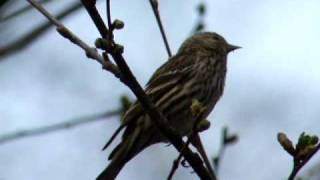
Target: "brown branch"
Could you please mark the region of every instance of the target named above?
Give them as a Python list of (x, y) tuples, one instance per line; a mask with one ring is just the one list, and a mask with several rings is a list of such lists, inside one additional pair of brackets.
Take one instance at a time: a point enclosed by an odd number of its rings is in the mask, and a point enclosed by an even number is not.
[[(0, 47), (0, 61), (5, 59), (3, 58), (5, 57), (19, 51), (23, 49), (33, 42), (46, 32), (52, 25), (53, 24), (49, 22), (45, 22), (24, 35), (15, 41), (8, 44), (2, 47)], [(82, 7), (81, 3), (77, 2), (68, 7), (56, 16), (56, 20), (61, 20), (67, 17), (78, 10)]]
[(122, 110), (116, 110), (112, 111), (109, 111), (96, 114), (88, 115), (81, 117), (76, 118), (59, 123), (42, 127), (34, 128), (25, 130), (21, 130), (16, 132), (11, 133), (0, 136), (0, 144), (2, 144), (24, 138), (51, 133), (59, 130), (63, 130), (71, 128), (89, 123), (95, 122), (100, 120), (104, 120), (106, 118), (114, 116), (119, 115), (121, 114)]
[[(104, 68), (112, 73), (117, 77), (132, 90), (139, 100), (143, 106), (146, 111), (159, 129), (168, 139), (175, 147), (179, 151), (181, 151), (184, 145), (182, 139), (173, 129), (168, 123), (167, 119), (157, 109), (154, 105), (149, 99), (133, 75), (126, 63), (121, 53), (114, 42), (112, 40), (112, 47), (109, 52), (119, 67), (121, 74), (116, 74), (108, 69)], [(210, 175), (206, 168), (203, 166), (202, 161), (198, 155), (194, 153), (188, 148), (183, 153), (185, 158), (193, 168), (202, 180), (207, 180), (211, 179)], [(106, 39), (106, 35), (108, 31), (102, 20), (100, 16), (95, 16), (96, 14), (95, 1), (85, 0), (87, 1), (82, 0), (82, 1), (94, 22), (98, 29), (102, 37)], [(53, 23), (57, 26), (57, 30), (65, 37), (75, 43), (76, 43), (80, 40), (76, 42), (69, 36), (73, 34), (67, 29), (53, 17), (43, 8), (38, 3), (33, 0), (27, 0), (34, 6)], [(88, 55), (93, 59), (92, 55), (94, 55), (95, 59), (105, 67), (105, 63), (112, 64), (109, 61), (101, 59), (97, 59), (98, 53), (94, 51), (88, 51), (94, 54)], [(86, 51), (88, 49), (82, 48)], [(77, 45), (81, 47), (78, 43)]]
[(156, 18), (156, 20), (160, 30), (164, 43), (169, 57), (173, 56), (172, 55), (169, 45), (164, 29), (162, 23), (160, 16), (160, 14), (158, 8), (158, 1), (156, 0), (149, 0), (151, 6), (154, 14)]
[(318, 143), (318, 144), (311, 153), (308, 154), (307, 157), (305, 157), (303, 161), (295, 160), (294, 159), (294, 163), (292, 171), (289, 176), (288, 179), (289, 180), (294, 180), (294, 179), (299, 171), (320, 149), (320, 143)]

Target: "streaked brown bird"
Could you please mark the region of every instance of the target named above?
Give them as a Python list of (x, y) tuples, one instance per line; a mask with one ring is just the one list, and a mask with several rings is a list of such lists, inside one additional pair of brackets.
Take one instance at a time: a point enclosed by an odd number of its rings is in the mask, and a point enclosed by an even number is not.
[[(228, 53), (239, 48), (238, 46), (228, 44), (224, 38), (217, 33), (209, 32), (202, 32), (194, 35), (186, 40), (179, 49), (176, 55), (172, 57), (155, 72), (147, 84), (145, 91), (158, 108), (167, 118), (170, 124), (181, 136), (185, 136), (189, 134), (193, 127), (195, 119), (191, 110), (192, 100), (197, 99), (206, 109), (202, 116), (204, 120), (213, 109), (215, 105), (223, 93), (227, 68), (227, 57)], [(122, 121), (125, 125), (118, 129), (126, 128), (122, 137), (122, 141), (111, 153), (109, 157), (110, 163), (106, 169), (97, 177), (97, 180), (110, 180), (115, 179), (118, 174), (127, 162), (144, 149), (153, 144), (161, 142), (167, 142), (166, 138), (162, 135), (152, 123), (151, 119), (143, 109), (140, 103), (136, 102), (125, 114)], [(105, 149), (111, 142), (113, 139), (106, 144)]]

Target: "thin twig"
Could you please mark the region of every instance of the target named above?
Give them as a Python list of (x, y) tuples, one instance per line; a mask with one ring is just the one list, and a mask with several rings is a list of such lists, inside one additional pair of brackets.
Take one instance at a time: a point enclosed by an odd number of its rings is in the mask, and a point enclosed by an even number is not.
[[(32, 42), (33, 42), (42, 35), (51, 27), (52, 27), (52, 23), (48, 22), (45, 22), (24, 35), (17, 40), (2, 47), (0, 47), (0, 61), (6, 59), (3, 57), (5, 57), (26, 47)], [(67, 17), (78, 10), (82, 8), (82, 4), (78, 2), (76, 2), (65, 9), (55, 17), (57, 20), (61, 20)]]
[(169, 45), (164, 29), (162, 23), (160, 16), (160, 14), (158, 8), (158, 1), (156, 0), (149, 0), (151, 6), (154, 14), (156, 18), (157, 22), (158, 25), (164, 42), (167, 52), (169, 57), (173, 56), (172, 55)]
[(100, 55), (98, 53), (95, 49), (91, 47), (84, 42), (74, 34), (61, 23), (55, 18), (39, 4), (33, 0), (26, 0), (31, 4), (37, 9), (52, 23), (57, 27), (57, 31), (64, 37), (68, 39), (73, 43), (80, 47), (81, 48), (85, 51), (87, 56), (98, 61), (99, 63), (103, 65), (103, 68), (113, 73), (116, 77), (120, 77), (120, 73), (117, 67), (109, 61), (107, 61)]
[[(117, 77), (132, 90), (139, 100), (143, 106), (146, 111), (154, 122), (156, 126), (168, 139), (175, 147), (179, 151), (181, 151), (184, 145), (184, 143), (181, 138), (168, 123), (167, 119), (157, 109), (145, 93), (133, 75), (131, 71), (127, 65), (121, 53), (113, 47), (110, 53), (115, 61), (118, 65), (120, 69), (121, 73)], [(192, 152), (188, 147), (183, 154), (185, 158), (193, 168), (200, 178), (204, 180), (211, 180), (210, 174), (207, 169), (203, 166), (201, 158), (196, 154)], [(101, 18), (93, 17), (96, 14), (93, 12), (97, 11), (95, 7), (95, 1), (86, 0), (88, 1), (81, 0), (85, 6), (94, 6), (92, 7), (86, 7), (87, 11), (94, 11), (89, 13), (91, 17), (95, 22), (95, 26), (99, 26), (98, 29), (102, 37), (106, 37), (105, 31), (107, 29), (103, 22)], [(56, 29), (62, 29), (68, 33), (61, 33), (65, 37), (71, 40), (73, 39), (70, 36), (72, 33), (57, 21), (54, 17), (50, 16), (48, 12), (43, 9), (45, 8), (38, 8), (42, 6), (38, 4), (33, 0), (27, 0), (32, 4), (52, 22), (59, 27)], [(112, 64), (108, 61), (97, 59), (96, 60), (104, 66), (107, 61), (108, 64)], [(98, 53), (94, 51), (88, 51), (94, 53), (90, 55), (97, 55)], [(115, 73), (109, 70), (113, 74)], [(104, 24), (101, 26), (99, 25)]]
[(113, 41), (113, 32), (114, 28), (112, 24), (111, 15), (111, 7), (110, 3), (111, 3), (110, 1), (112, 0), (106, 0), (106, 7), (107, 13), (106, 11), (107, 17), (107, 21), (109, 30), (108, 37), (107, 37), (109, 41)]
[(76, 118), (59, 123), (51, 125), (35, 128), (23, 130), (3, 135), (0, 136), (0, 144), (2, 144), (13, 141), (28, 137), (47, 134), (53, 132), (60, 130), (63, 130), (71, 128), (88, 123), (99, 121), (112, 116), (120, 115), (121, 111), (122, 110), (115, 110), (113, 111), (109, 111), (85, 116)]
[(106, 12), (107, 16), (107, 21), (109, 29), (112, 31), (111, 29), (112, 25), (111, 16), (111, 9), (110, 0), (106, 0), (106, 6), (107, 14)]
[(309, 155), (308, 153), (308, 156), (302, 161), (301, 162), (297, 160), (294, 160), (294, 163), (292, 171), (290, 174), (290, 177), (289, 175), (288, 180), (294, 180), (294, 178), (295, 178), (297, 174), (304, 165), (320, 150), (320, 142)]

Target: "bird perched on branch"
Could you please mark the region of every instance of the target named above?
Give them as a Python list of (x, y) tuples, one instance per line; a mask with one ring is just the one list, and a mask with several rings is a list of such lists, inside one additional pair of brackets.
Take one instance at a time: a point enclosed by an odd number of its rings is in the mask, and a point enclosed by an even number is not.
[[(195, 118), (192, 114), (191, 106), (194, 99), (198, 100), (206, 109), (201, 118), (205, 119), (213, 109), (215, 105), (223, 93), (227, 68), (227, 54), (240, 47), (227, 43), (225, 39), (217, 33), (209, 32), (204, 32), (196, 34), (185, 40), (179, 49), (176, 55), (172, 57), (155, 72), (147, 84), (145, 91), (155, 105), (167, 118), (171, 126), (182, 136), (188, 135), (192, 129), (194, 124)], [(125, 164), (145, 148), (153, 144), (161, 142), (167, 142), (166, 138), (164, 137), (153, 123), (148, 115), (144, 110), (139, 102), (136, 102), (125, 114), (123, 118), (123, 125), (117, 130), (116, 134), (123, 128), (125, 128), (122, 138), (122, 142), (112, 151), (109, 157), (110, 163), (106, 169), (97, 177), (97, 180), (114, 180)], [(111, 142), (113, 138), (106, 144), (105, 149)]]

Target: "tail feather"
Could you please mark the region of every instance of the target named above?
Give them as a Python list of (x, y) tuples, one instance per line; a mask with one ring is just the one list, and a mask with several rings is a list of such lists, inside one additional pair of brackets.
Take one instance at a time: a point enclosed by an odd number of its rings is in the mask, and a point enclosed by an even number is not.
[(111, 162), (108, 166), (96, 179), (97, 180), (114, 180), (120, 172), (123, 167), (124, 167), (125, 163), (125, 162), (120, 163), (116, 162), (112, 161), (114, 162)]
[(97, 180), (114, 180), (128, 161), (130, 160), (149, 145), (150, 145), (150, 142), (147, 142), (151, 139), (142, 138), (142, 133), (145, 133), (141, 127), (137, 126), (130, 134), (130, 135), (125, 137), (121, 143), (117, 146), (115, 148), (111, 153), (109, 157), (110, 163), (106, 169), (97, 177)]

